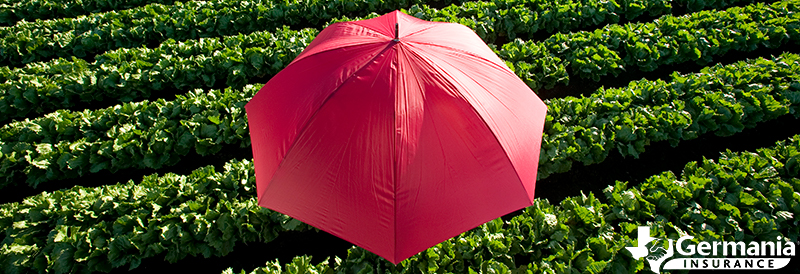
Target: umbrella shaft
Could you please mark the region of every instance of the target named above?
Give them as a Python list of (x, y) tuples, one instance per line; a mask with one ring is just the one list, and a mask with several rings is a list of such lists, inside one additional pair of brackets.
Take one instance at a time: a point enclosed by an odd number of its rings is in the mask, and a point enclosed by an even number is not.
[(395, 35), (393, 41), (398, 42), (399, 40), (399, 24), (397, 23), (395, 23)]

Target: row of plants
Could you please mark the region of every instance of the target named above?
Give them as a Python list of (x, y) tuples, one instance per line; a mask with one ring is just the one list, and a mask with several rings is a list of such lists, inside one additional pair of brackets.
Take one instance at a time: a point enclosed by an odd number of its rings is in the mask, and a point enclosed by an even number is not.
[(0, 94), (0, 122), (34, 113), (46, 113), (56, 109), (69, 108), (83, 102), (93, 102), (111, 99), (125, 102), (146, 98), (165, 90), (182, 90), (213, 87), (219, 81), (231, 87), (242, 88), (250, 78), (274, 75), (287, 65), (311, 42), (317, 31), (311, 28), (296, 31), (285, 28), (274, 32), (261, 32), (217, 38), (192, 40), (183, 42), (169, 41), (154, 49), (143, 48), (119, 49), (97, 57), (93, 64), (77, 58), (70, 60), (58, 59), (45, 63), (29, 64), (26, 68), (1, 71), (0, 80), (6, 80), (0, 86), (3, 90)]
[[(626, 182), (618, 182), (604, 190), (605, 200), (596, 199), (593, 193), (564, 199), (559, 205), (552, 205), (546, 200), (536, 199), (533, 205), (507, 222), (496, 219), (428, 249), (396, 265), (358, 247), (349, 248), (347, 258), (335, 258), (331, 265), (327, 260), (314, 265), (308, 256), (299, 256), (283, 266), (276, 260), (249, 272), (253, 274), (270, 273), (602, 273), (636, 273), (645, 269), (644, 260), (636, 260), (623, 248), (635, 246), (638, 226), (650, 226), (652, 237), (674, 239), (687, 235), (695, 237), (692, 241), (696, 244), (702, 241), (767, 241), (796, 242), (800, 233), (800, 227), (794, 217), (800, 213), (800, 136), (796, 135), (786, 141), (780, 141), (773, 147), (751, 152), (724, 152), (718, 161), (705, 159), (701, 162), (689, 162), (680, 177), (669, 171), (651, 177), (638, 185), (628, 186)], [(223, 274), (238, 273), (229, 268)]]
[[(74, 32), (81, 33), (95, 29), (100, 26), (112, 23), (118, 26), (124, 26), (136, 20), (145, 19), (163, 11), (176, 11), (189, 4), (189, 7), (201, 8), (205, 7), (222, 9), (237, 6), (238, 4), (234, 2), (225, 0), (213, 0), (200, 3), (193, 3), (181, 1), (173, 1), (172, 4), (165, 4), (157, 2), (153, 2), (140, 6), (127, 9), (112, 10), (105, 12), (98, 12), (76, 17), (58, 18), (47, 20), (30, 20), (20, 21), (11, 26), (4, 27), (0, 27), (0, 34), (4, 35), (29, 30), (38, 30), (38, 34), (49, 35), (61, 33)], [(24, 3), (16, 3), (17, 6)]]
[[(274, 33), (262, 32), (219, 38), (191, 40), (183, 42), (169, 41), (154, 49), (143, 48), (121, 49), (98, 56), (94, 64), (75, 58), (71, 61), (59, 59), (44, 63), (34, 63), (18, 69), (0, 68), (0, 87), (7, 91), (0, 98), (0, 121), (72, 106), (80, 102), (91, 102), (112, 98), (128, 101), (150, 96), (151, 92), (166, 89), (187, 89), (213, 86), (215, 82), (224, 80), (228, 86), (241, 87), (249, 77), (274, 75), (294, 58), (315, 36), (317, 30), (309, 29), (294, 31), (285, 28)], [(732, 50), (752, 50), (760, 46), (775, 47), (800, 40), (797, 0), (787, 0), (768, 6), (761, 4), (719, 12), (701, 12), (682, 17), (664, 16), (657, 23), (638, 23), (621, 26), (611, 25), (597, 31), (555, 35), (543, 42), (514, 40), (495, 51), (533, 89), (550, 88), (559, 83), (566, 84), (569, 80), (568, 67), (574, 74), (599, 80), (600, 75), (617, 74), (626, 67), (640, 66), (645, 71), (661, 65), (697, 60), (710, 60), (711, 56), (723, 54)], [(670, 49), (669, 54), (657, 51), (654, 56), (650, 47), (662, 47)], [(683, 38), (673, 38), (672, 34), (681, 34)], [(645, 59), (630, 59), (645, 54)], [(447, 10), (441, 10), (440, 15), (448, 14)], [(642, 37), (662, 37), (648, 40)], [(712, 41), (705, 44), (697, 41)]]
[(120, 104), (111, 107), (93, 110), (89, 109), (81, 111), (59, 110), (34, 119), (28, 119), (7, 124), (0, 129), (0, 142), (45, 143), (53, 144), (66, 141), (72, 142), (80, 139), (91, 142), (112, 137), (108, 131), (117, 132), (116, 128), (134, 125), (139, 130), (150, 128), (157, 120), (188, 120), (198, 113), (207, 116), (218, 117), (211, 120), (205, 120), (209, 125), (213, 121), (221, 122), (219, 113), (227, 113), (237, 116), (241, 110), (241, 105), (252, 97), (259, 88), (259, 85), (249, 85), (238, 89), (229, 88), (223, 91), (219, 90), (211, 90), (207, 92), (200, 90), (191, 91), (172, 100), (159, 99), (151, 102), (147, 100)]
[[(62, 18), (50, 20), (21, 21), (12, 26), (0, 28), (0, 34), (3, 42), (0, 50), (3, 54), (2, 64), (15, 64), (33, 62), (43, 57), (58, 56), (54, 49), (59, 48), (66, 50), (69, 43), (75, 51), (75, 55), (82, 56), (88, 55), (83, 44), (93, 43), (92, 39), (82, 39), (86, 42), (79, 41), (76, 43), (71, 41), (79, 37), (99, 39), (101, 35), (108, 36), (113, 34), (116, 38), (120, 38), (122, 27), (140, 21), (154, 18), (154, 16), (168, 12), (176, 12), (184, 7), (200, 9), (204, 7), (214, 9), (221, 9), (230, 8), (234, 2), (222, 0), (199, 2), (190, 1), (188, 6), (179, 1), (169, 5), (154, 3), (135, 8), (98, 13), (72, 18)], [(135, 33), (144, 32), (144, 28), (128, 30)], [(159, 23), (155, 21), (150, 24)], [(104, 29), (99, 26), (106, 26)]]
[(315, 27), (342, 15), (356, 13), (383, 12), (410, 6), (417, 0), (384, 0), (264, 1), (260, 0), (249, 1), (214, 0), (209, 2), (203, 1), (176, 2), (172, 5), (153, 4), (127, 10), (109, 12), (82, 17), (30, 22), (21, 22), (11, 27), (0, 29), (0, 64), (9, 64), (15, 66), (56, 57), (68, 57), (75, 56), (81, 58), (119, 48), (129, 48), (157, 44), (168, 39), (181, 40), (223, 36), (260, 31), (270, 31), (287, 26)]
[(175, 0), (127, 0), (123, 1), (103, 0), (88, 0), (84, 1), (64, 0), (48, 0), (44, 1), (28, 0), (6, 3), (0, 9), (0, 25), (13, 25), (21, 20), (34, 21), (37, 19), (45, 19), (69, 17), (76, 17), (80, 15), (87, 15), (95, 13), (117, 10), (128, 9), (154, 3), (169, 5), (173, 4)]
[(252, 162), (233, 160), (225, 164), (223, 171), (217, 172), (212, 165), (197, 169), (188, 175), (165, 174), (145, 176), (142, 180), (92, 188), (79, 187), (31, 196), (20, 202), (0, 205), (0, 226), (3, 240), (0, 244), (0, 265), (5, 273), (75, 273), (106, 272), (119, 267), (137, 268), (143, 259), (158, 256), (169, 262), (175, 262), (187, 256), (225, 256), (238, 244), (249, 242), (270, 242), (286, 231), (303, 231), (311, 228), (287, 216), (258, 206), (256, 200), (255, 181)]
[[(626, 11), (617, 13), (627, 19), (633, 19), (643, 14), (647, 14), (651, 16), (657, 16), (669, 11), (671, 9), (684, 9), (688, 11), (693, 12), (708, 8), (717, 9), (724, 8), (734, 4), (745, 2), (749, 3), (753, 1), (743, 0), (679, 0), (673, 1), (667, 0), (655, 1), (637, 0), (621, 1), (618, 3), (612, 2), (608, 3), (594, 0), (583, 1), (589, 6), (594, 7), (605, 7), (613, 12), (620, 9)], [(538, 5), (541, 5), (542, 0), (491, 0), (500, 8), (507, 8), (521, 5), (526, 7), (538, 9)], [(571, 13), (561, 8), (558, 14), (553, 16), (571, 15), (577, 18), (592, 18), (592, 10), (590, 9), (588, 14), (584, 12), (583, 7), (571, 4), (572, 9), (581, 12)], [(619, 17), (610, 17), (611, 20), (619, 20)]]
[[(739, 62), (728, 66), (717, 65), (697, 73), (684, 75), (673, 73), (671, 82), (639, 80), (624, 88), (600, 89), (590, 97), (549, 99), (538, 175), (541, 180), (551, 174), (567, 172), (576, 161), (586, 165), (601, 162), (614, 150), (624, 156), (639, 156), (651, 142), (667, 141), (677, 146), (678, 141), (692, 139), (709, 131), (725, 137), (761, 122), (789, 114), (800, 116), (800, 55), (786, 54), (769, 60), (759, 59)], [(101, 110), (76, 112), (62, 110), (40, 118), (10, 124), (2, 128), (0, 175), (5, 178), (3, 186), (25, 181), (34, 188), (42, 183), (60, 179), (73, 178), (102, 170), (113, 171), (130, 168), (159, 168), (177, 163), (181, 156), (193, 151), (202, 156), (220, 151), (225, 145), (249, 146), (248, 129), (242, 108), (259, 87), (250, 86), (242, 91), (230, 88), (224, 91), (212, 91), (206, 94), (198, 91), (172, 101), (128, 103)]]
[(250, 145), (248, 128), (244, 106), (260, 88), (260, 85), (250, 85), (243, 88), (205, 91), (197, 90), (168, 101), (161, 99), (151, 102), (147, 101), (121, 104), (101, 110), (76, 112), (61, 110), (7, 132), (35, 138), (50, 139), (56, 142), (0, 142), (2, 162), (0, 166), (3, 187), (24, 182), (35, 188), (41, 183), (55, 180), (78, 177), (103, 170), (114, 172), (121, 169), (138, 168), (150, 168), (155, 169), (176, 164), (184, 156), (193, 152), (202, 156), (211, 155), (220, 151), (226, 143), (246, 147)]

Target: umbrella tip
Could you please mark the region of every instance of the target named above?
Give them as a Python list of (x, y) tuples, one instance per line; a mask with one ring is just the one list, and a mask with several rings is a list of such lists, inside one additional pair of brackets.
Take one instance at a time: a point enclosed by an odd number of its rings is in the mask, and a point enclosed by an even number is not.
[(399, 42), (399, 23), (395, 23), (395, 35), (393, 41), (395, 42)]

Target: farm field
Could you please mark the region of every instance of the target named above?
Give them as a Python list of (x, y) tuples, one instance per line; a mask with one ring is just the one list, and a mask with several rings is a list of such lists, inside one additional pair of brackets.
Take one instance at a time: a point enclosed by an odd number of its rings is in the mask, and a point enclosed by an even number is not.
[[(155, 271), (222, 273), (652, 273), (647, 262), (634, 259), (625, 248), (635, 246), (638, 226), (650, 225), (654, 237), (677, 239), (682, 234), (701, 240), (750, 241), (800, 240), (800, 85), (800, 0), (560, 0), (556, 1), (510, 0), (476, 1), (442, 0), (253, 0), (166, 1), (162, 0), (0, 0), (0, 251), (0, 273), (145, 273)], [(396, 9), (424, 20), (461, 23), (474, 30), (548, 106), (539, 164), (535, 205), (477, 227), (395, 265), (371, 253), (289, 217), (258, 206), (245, 104), (268, 80), (286, 66), (327, 26), (335, 22), (373, 18)], [(795, 259), (779, 273), (800, 273), (800, 259)]]

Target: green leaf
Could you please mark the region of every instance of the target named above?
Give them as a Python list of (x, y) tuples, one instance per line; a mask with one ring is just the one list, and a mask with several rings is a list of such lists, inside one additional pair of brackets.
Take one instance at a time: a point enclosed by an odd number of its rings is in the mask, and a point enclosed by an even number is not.
[(739, 195), (739, 203), (743, 205), (750, 206), (755, 205), (757, 202), (758, 204), (758, 199), (748, 193), (744, 192), (740, 192)]
[(590, 273), (594, 274), (597, 273), (602, 273), (603, 269), (606, 267), (607, 263), (603, 261), (597, 261), (590, 263), (586, 269), (587, 272)]
[(201, 138), (212, 138), (216, 137), (217, 133), (217, 126), (213, 125), (204, 125), (201, 127), (201, 131), (200, 134)]
[(616, 135), (618, 140), (621, 142), (631, 142), (637, 139), (636, 135), (633, 132), (633, 128), (627, 125), (617, 126), (617, 131)]
[(292, 218), (282, 222), (281, 226), (285, 229), (288, 230), (295, 230), (303, 224), (302, 222), (296, 219)]
[(220, 123), (220, 115), (215, 115), (213, 116), (208, 116), (208, 120), (215, 124), (219, 125)]
[[(50, 165), (50, 163), (47, 159), (37, 160), (30, 160), (29, 158), (28, 162), (32, 165), (40, 169), (46, 170)], [(26, 158), (28, 158), (27, 155)]]
[(49, 257), (54, 261), (53, 268), (55, 271), (55, 273), (67, 273), (71, 272), (74, 262), (73, 258), (74, 250), (71, 245), (62, 243), (57, 243), (54, 248)]

